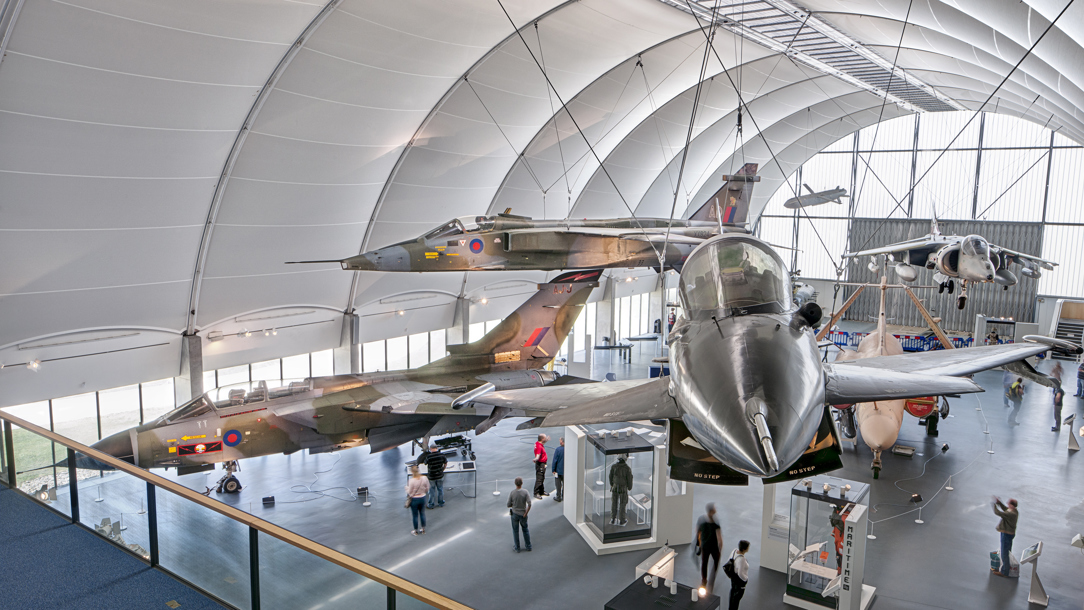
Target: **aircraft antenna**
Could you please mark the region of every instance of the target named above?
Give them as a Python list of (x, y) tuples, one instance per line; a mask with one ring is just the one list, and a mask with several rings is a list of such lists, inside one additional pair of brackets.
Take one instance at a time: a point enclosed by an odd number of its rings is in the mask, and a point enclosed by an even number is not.
[(501, 0), (497, 0), (503, 12), (519, 39), (539, 70), (553, 94), (561, 104), (561, 108), (573, 124), (606, 177), (631, 215), (633, 222), (645, 237), (658, 257), (662, 258), (657, 248), (650, 239), (647, 233), (611, 175), (589, 139), (568, 107), (568, 105), (554, 86), (546, 70), (525, 39), (520, 29), (516, 25)]
[[(699, 77), (692, 105), (686, 139), (678, 174), (677, 183), (662, 248), (662, 254), (660, 258), (660, 270), (665, 268), (665, 256), (676, 209), (678, 197), (681, 190), (683, 175), (687, 160), (693, 132), (695, 125), (695, 117), (703, 87), (712, 44), (717, 27), (715, 23), (718, 3), (713, 6), (711, 15), (713, 27), (707, 36)], [(715, 204), (718, 219), (720, 223), (720, 233), (722, 233), (722, 227), (717, 198)]]

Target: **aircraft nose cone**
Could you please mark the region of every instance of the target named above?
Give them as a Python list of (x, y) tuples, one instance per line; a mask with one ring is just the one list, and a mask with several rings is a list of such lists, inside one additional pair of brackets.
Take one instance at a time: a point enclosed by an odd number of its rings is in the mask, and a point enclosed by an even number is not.
[(377, 265), (370, 259), (371, 254), (367, 253), (347, 258), (342, 261), (343, 270), (356, 270), (373, 271), (378, 270)]
[[(134, 464), (134, 453), (129, 431), (125, 430), (107, 437), (95, 443), (91, 447), (121, 460)], [(113, 467), (86, 455), (78, 454), (76, 462), (76, 467), (81, 468), (100, 470), (113, 470)]]

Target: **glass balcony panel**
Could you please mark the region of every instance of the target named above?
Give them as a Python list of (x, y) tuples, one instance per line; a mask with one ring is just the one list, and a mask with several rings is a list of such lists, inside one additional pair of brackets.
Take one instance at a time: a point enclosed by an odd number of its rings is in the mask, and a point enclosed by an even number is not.
[(260, 582), (261, 608), (265, 610), (287, 610), (312, 608), (319, 604), (320, 610), (342, 610), (362, 608), (382, 609), (386, 608), (387, 590), (385, 586), (308, 553), (276, 538), (260, 533), (259, 538)]

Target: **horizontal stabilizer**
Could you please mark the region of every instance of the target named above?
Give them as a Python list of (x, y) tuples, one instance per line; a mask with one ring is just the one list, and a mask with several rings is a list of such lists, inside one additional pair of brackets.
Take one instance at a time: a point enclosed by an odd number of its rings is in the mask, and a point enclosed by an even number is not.
[(865, 359), (842, 364), (825, 364), (825, 370), (827, 377), (825, 403), (837, 405), (921, 397), (982, 392), (982, 388), (970, 379), (940, 375), (908, 373), (892, 370), (872, 369), (855, 365), (871, 359)]
[(573, 425), (608, 423), (680, 417), (676, 403), (668, 392), (669, 378), (663, 377), (658, 379), (617, 381), (606, 383), (563, 385), (492, 392), (481, 397), (476, 403), (522, 410), (529, 415), (546, 414), (542, 425), (547, 427)]

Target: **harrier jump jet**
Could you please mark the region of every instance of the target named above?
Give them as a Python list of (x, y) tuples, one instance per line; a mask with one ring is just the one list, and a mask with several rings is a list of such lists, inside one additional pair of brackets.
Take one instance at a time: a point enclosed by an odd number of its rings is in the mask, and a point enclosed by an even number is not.
[(1052, 270), (1057, 263), (988, 243), (984, 238), (978, 235), (958, 236), (941, 234), (935, 217), (931, 222), (931, 232), (926, 236), (878, 248), (843, 254), (844, 259), (871, 256), (870, 269), (875, 272), (880, 270), (879, 256), (886, 255), (902, 281), (914, 282), (918, 276), (916, 267), (923, 267), (935, 271), (934, 278), (941, 286), (941, 291), (953, 292), (956, 280), (960, 280), (961, 290), (957, 300), (957, 308), (965, 308), (969, 282), (994, 282), (1006, 288), (1017, 283), (1017, 278), (1008, 268), (1014, 263), (1021, 265), (1020, 273), (1026, 277), (1037, 279), (1041, 276), (1041, 269)]
[(417, 238), (341, 260), (305, 261), (300, 263), (338, 263), (346, 270), (402, 272), (581, 269), (659, 266), (659, 255), (665, 246), (665, 266), (678, 269), (695, 247), (712, 236), (729, 231), (744, 232), (753, 185), (761, 179), (756, 174), (758, 164), (746, 164), (734, 175), (725, 176), (722, 188), (688, 219), (646, 218), (535, 220), (506, 213), (493, 216), (472, 216), (453, 219)]

